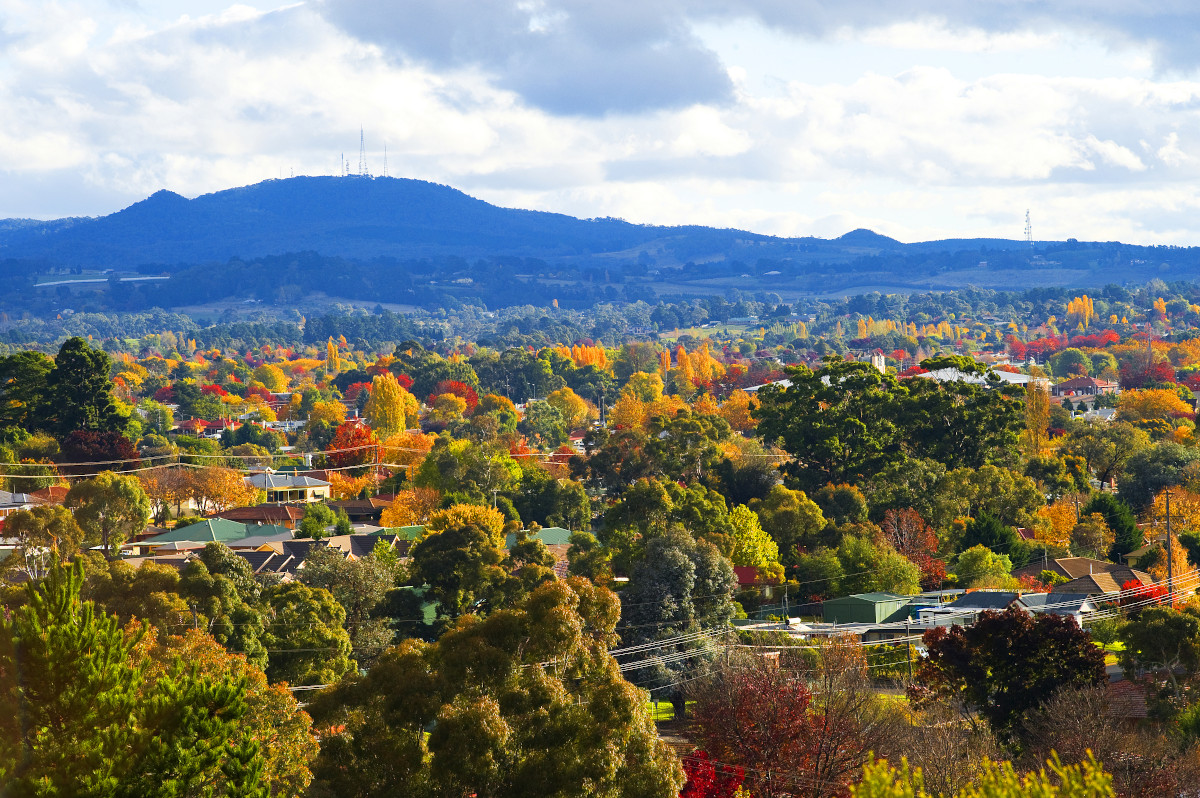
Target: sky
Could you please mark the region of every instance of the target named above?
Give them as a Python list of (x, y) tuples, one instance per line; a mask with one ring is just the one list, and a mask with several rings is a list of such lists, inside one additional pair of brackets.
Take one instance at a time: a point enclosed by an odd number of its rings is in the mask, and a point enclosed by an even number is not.
[(1028, 209), (1035, 239), (1200, 245), (1200, 5), (1188, 0), (953, 0), (311, 0), (300, 2), (201, 0), (0, 0), (0, 218), (47, 218), (108, 214), (165, 188), (189, 197), (272, 178), (340, 173), (344, 157), (357, 171), (360, 128), (372, 174), (387, 174), (447, 184), (494, 204), (653, 224), (701, 224), (777, 235), (834, 237), (862, 226), (904, 241), (965, 237), (1022, 238)]

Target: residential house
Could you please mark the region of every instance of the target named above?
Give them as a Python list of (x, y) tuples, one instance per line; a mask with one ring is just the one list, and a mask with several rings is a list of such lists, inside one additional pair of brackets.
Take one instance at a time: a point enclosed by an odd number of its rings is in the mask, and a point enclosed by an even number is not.
[(265, 503), (249, 507), (238, 507), (210, 514), (208, 518), (220, 518), (245, 524), (279, 525), (294, 530), (305, 513), (304, 505), (279, 503)]
[(246, 478), (247, 483), (256, 488), (265, 491), (268, 503), (296, 502), (310, 503), (328, 500), (330, 496), (330, 482), (307, 476), (264, 472), (252, 475)]
[(31, 509), (45, 502), (40, 498), (26, 493), (14, 493), (0, 490), (0, 529), (4, 519), (17, 511)]
[(1096, 573), (1103, 573), (1119, 570), (1123, 572), (1129, 570), (1128, 566), (1098, 559), (1083, 557), (1069, 557), (1035, 561), (1011, 571), (1014, 578), (1037, 577), (1044, 570), (1050, 571), (1065, 579), (1070, 580)]
[(360, 499), (341, 500), (327, 502), (328, 506), (335, 510), (344, 509), (351, 522), (377, 524), (380, 520), (384, 509), (390, 506), (394, 500), (394, 494), (390, 494)]
[(1083, 594), (1053, 593), (1029, 593), (1021, 596), (1020, 604), (1031, 611), (1034, 615), (1047, 614), (1069, 616), (1082, 628), (1084, 618), (1089, 614), (1096, 611), (1097, 607), (1090, 596)]
[(1010, 606), (1020, 603), (1021, 594), (1016, 592), (983, 590), (978, 590), (965, 594), (954, 601), (935, 607), (921, 607), (918, 612), (918, 622), (925, 625), (972, 624), (979, 615), (986, 611), (1002, 612)]
[(1087, 376), (1078, 376), (1052, 386), (1051, 393), (1053, 397), (1074, 396), (1095, 396), (1112, 393), (1120, 393), (1120, 387), (1118, 383)]
[(1156, 581), (1150, 574), (1126, 566), (1106, 572), (1099, 572), (1080, 577), (1052, 587), (1051, 594), (1082, 594), (1095, 597), (1120, 592), (1125, 584), (1134, 581), (1141, 585), (1147, 585)]

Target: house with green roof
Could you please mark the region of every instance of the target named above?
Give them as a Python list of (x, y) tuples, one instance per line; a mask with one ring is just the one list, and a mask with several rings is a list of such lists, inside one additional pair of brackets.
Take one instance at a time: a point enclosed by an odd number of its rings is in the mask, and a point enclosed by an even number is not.
[(170, 543), (191, 542), (204, 543), (216, 541), (228, 544), (242, 540), (253, 535), (263, 535), (267, 529), (273, 532), (281, 528), (244, 524), (220, 518), (212, 518), (182, 527), (178, 527), (132, 545), (138, 555), (151, 554), (155, 548)]
[[(570, 542), (569, 538), (573, 533), (569, 530), (558, 527), (542, 527), (533, 537), (542, 541), (547, 547), (556, 545), (565, 546), (569, 546)], [(504, 548), (509, 550), (516, 542), (517, 534), (511, 533), (506, 536)]]
[(907, 617), (909, 604), (914, 597), (885, 592), (858, 594), (824, 600), (822, 607), (824, 621), (828, 623), (882, 623)]

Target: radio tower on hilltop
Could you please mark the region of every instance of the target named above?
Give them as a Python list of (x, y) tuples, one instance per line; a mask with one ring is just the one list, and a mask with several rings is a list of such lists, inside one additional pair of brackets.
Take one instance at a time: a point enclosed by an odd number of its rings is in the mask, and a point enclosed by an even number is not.
[(358, 172), (359, 176), (365, 177), (369, 175), (367, 167), (365, 149), (365, 140), (363, 130), (360, 125), (360, 154)]
[(1029, 209), (1027, 209), (1025, 217), (1025, 227), (1024, 231), (1025, 239), (1028, 243), (1031, 249), (1034, 248), (1034, 243)]

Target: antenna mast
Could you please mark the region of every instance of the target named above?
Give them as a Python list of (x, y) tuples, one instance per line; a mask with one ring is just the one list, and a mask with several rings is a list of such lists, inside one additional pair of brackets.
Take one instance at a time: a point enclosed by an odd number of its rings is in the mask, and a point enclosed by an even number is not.
[(1025, 227), (1024, 231), (1025, 239), (1028, 243), (1031, 249), (1034, 248), (1034, 243), (1029, 209), (1027, 209), (1025, 217)]
[(386, 142), (384, 143), (383, 158), (383, 171), (382, 176), (386, 178), (390, 175), (388, 174), (387, 151)]
[(365, 140), (362, 127), (360, 125), (360, 154), (358, 175), (364, 177), (368, 176), (365, 151)]

